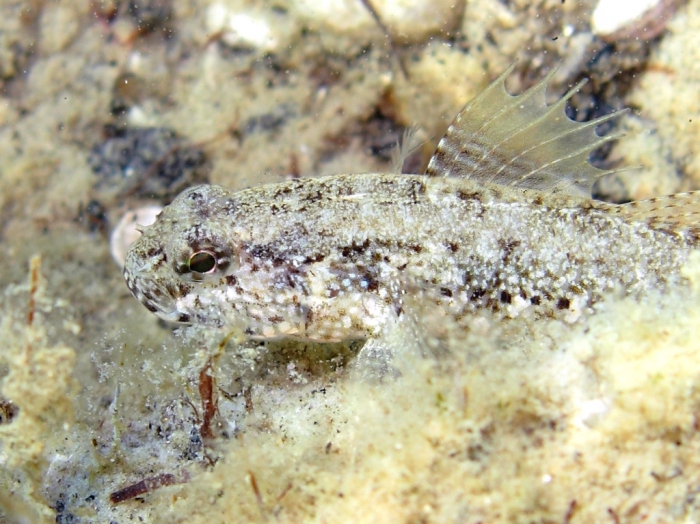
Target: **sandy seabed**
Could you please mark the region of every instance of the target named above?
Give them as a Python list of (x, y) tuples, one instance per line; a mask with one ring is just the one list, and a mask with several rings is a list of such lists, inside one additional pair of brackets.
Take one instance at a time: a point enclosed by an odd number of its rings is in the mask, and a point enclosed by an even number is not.
[[(643, 167), (602, 181), (597, 195), (621, 202), (700, 187), (699, 0), (680, 5), (659, 38), (606, 42), (590, 32), (591, 2), (473, 0), (468, 2), (373, 2), (395, 42), (396, 51), (362, 2), (352, 0), (275, 2), (154, 0), (142, 3), (68, 1), (27, 3), (2, 0), (0, 10), (0, 247), (5, 259), (0, 280), (0, 522), (384, 522), (545, 523), (700, 522), (700, 356), (700, 258), (693, 256), (685, 270), (688, 286), (640, 302), (613, 296), (578, 323), (514, 321), (506, 325), (482, 323), (468, 331), (417, 305), (419, 327), (440, 343), (424, 352), (400, 351), (383, 381), (374, 379), (353, 344), (326, 346), (285, 342), (230, 344), (216, 362), (218, 407), (211, 439), (201, 440), (200, 372), (218, 342), (217, 335), (194, 328), (177, 331), (157, 321), (129, 293), (109, 249), (109, 234), (126, 210), (168, 202), (179, 188), (202, 179), (237, 188), (302, 176), (349, 172), (383, 172), (391, 168), (391, 147), (407, 125), (418, 124), (424, 144), (408, 161), (418, 171), (457, 109), (517, 59), (519, 65), (507, 83), (513, 93), (528, 87), (555, 63), (561, 66), (551, 85), (553, 100), (584, 75), (592, 79), (571, 104), (585, 119), (628, 105), (634, 109), (620, 124), (628, 135), (595, 161)], [(146, 159), (143, 142), (157, 155), (177, 155), (170, 170), (116, 171), (107, 164), (123, 146)], [(115, 504), (109, 495), (145, 480), (151, 490)]]

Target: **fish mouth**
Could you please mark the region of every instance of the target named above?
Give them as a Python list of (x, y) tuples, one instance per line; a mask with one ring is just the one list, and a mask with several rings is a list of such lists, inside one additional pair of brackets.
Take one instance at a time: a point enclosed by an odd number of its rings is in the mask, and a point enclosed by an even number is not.
[(175, 300), (171, 297), (159, 286), (151, 279), (139, 277), (138, 272), (134, 273), (124, 270), (124, 277), (127, 285), (134, 297), (146, 307), (150, 311), (163, 320), (174, 323), (187, 323), (189, 320), (189, 315), (178, 310)]
[(163, 320), (176, 323), (185, 323), (189, 321), (189, 315), (182, 312), (178, 311), (173, 300), (169, 297), (163, 296), (158, 296), (160, 291), (153, 292), (153, 290), (140, 288), (132, 292), (137, 299), (150, 311)]
[(192, 324), (191, 316), (187, 313), (181, 312), (176, 309), (167, 312), (165, 311), (160, 311), (154, 312), (159, 318), (167, 322), (173, 323), (184, 324)]
[(158, 283), (157, 279), (143, 277), (143, 273), (148, 273), (147, 267), (145, 271), (134, 271), (132, 267), (131, 271), (125, 269), (124, 276), (127, 286), (138, 301), (159, 318), (169, 323), (184, 324), (202, 324), (219, 326), (220, 322), (214, 318), (213, 313), (205, 307), (207, 303), (206, 299), (202, 300), (199, 293), (191, 293), (172, 295), (177, 291), (176, 287)]

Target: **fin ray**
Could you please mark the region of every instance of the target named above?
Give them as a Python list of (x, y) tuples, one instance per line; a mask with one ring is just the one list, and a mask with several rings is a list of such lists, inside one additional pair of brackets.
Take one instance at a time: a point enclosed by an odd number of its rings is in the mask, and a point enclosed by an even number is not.
[(599, 178), (613, 171), (597, 169), (587, 161), (591, 151), (621, 135), (600, 136), (594, 131), (598, 125), (622, 114), (618, 112), (584, 123), (579, 123), (568, 118), (564, 111), (567, 101), (586, 81), (579, 83), (554, 104), (547, 107), (545, 93), (549, 81), (557, 70), (552, 70), (540, 81), (521, 95), (511, 96), (505, 89), (505, 78), (514, 70), (513, 66), (491, 83), (483, 92), (470, 101), (457, 116), (444, 135), (428, 165), (426, 176), (461, 177), (483, 182), (581, 196), (590, 198), (592, 185)]
[(405, 128), (403, 133), (392, 153), (392, 168), (391, 172), (399, 174), (402, 173), (403, 166), (409, 155), (411, 155), (421, 143), (421, 141), (418, 137), (418, 127), (413, 125), (412, 125)]

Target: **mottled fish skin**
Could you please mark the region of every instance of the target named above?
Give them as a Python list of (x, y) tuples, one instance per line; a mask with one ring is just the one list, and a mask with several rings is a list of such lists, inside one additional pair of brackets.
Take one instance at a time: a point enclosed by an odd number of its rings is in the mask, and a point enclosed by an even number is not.
[[(130, 290), (147, 308), (165, 320), (237, 329), (254, 339), (292, 338), (321, 341), (379, 338), (390, 323), (402, 317), (407, 296), (437, 304), (456, 317), (488, 311), (512, 318), (529, 309), (537, 318), (552, 316), (572, 321), (615, 288), (635, 296), (682, 281), (679, 270), (697, 241), (695, 218), (686, 224), (668, 218), (669, 203), (617, 206), (582, 197), (600, 172), (586, 163), (587, 153), (602, 141), (589, 125), (584, 146), (552, 148), (549, 144), (557, 138), (550, 128), (565, 125), (553, 113), (539, 117), (541, 134), (554, 138), (526, 145), (517, 130), (489, 149), (488, 136), (475, 147), (460, 119), (468, 105), (445, 135), (433, 159), (427, 175), (371, 174), (306, 178), (234, 192), (216, 185), (192, 187), (176, 198), (128, 252), (124, 273)], [(491, 96), (525, 100), (518, 111), (532, 101), (531, 112), (551, 110), (544, 103), (544, 82), (519, 97), (496, 93)], [(568, 170), (574, 155), (587, 166), (584, 177), (542, 173), (563, 159)], [(523, 151), (507, 169), (499, 169), (492, 161), (508, 153), (508, 140)], [(540, 147), (543, 162), (532, 167), (527, 153)], [(684, 200), (695, 214), (698, 198), (686, 194)], [(481, 158), (490, 160), (488, 171), (480, 170)]]
[[(404, 293), (422, 292), (459, 316), (488, 308), (514, 316), (525, 308), (534, 308), (540, 315), (575, 314), (618, 286), (636, 294), (677, 281), (691, 245), (684, 237), (637, 221), (629, 222), (608, 212), (609, 205), (573, 197), (478, 184), (460, 179), (383, 174), (379, 175), (345, 175), (297, 180), (234, 193), (220, 186), (200, 186), (187, 190), (165, 209), (154, 226), (148, 227), (127, 258), (126, 280), (131, 290), (148, 308), (166, 320), (217, 325), (237, 324), (252, 338), (292, 337), (322, 341), (370, 338), (379, 335), (386, 322), (401, 315)], [(206, 249), (224, 261), (212, 274), (196, 275), (186, 269), (191, 254)]]

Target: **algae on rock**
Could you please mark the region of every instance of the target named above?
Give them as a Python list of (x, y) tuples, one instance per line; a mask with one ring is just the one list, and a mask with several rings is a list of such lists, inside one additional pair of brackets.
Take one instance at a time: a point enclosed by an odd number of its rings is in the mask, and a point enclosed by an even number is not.
[(41, 274), (40, 256), (31, 258), (29, 282), (24, 285), (12, 286), (5, 290), (0, 307), (0, 337), (2, 344), (0, 363), (8, 371), (0, 380), (0, 397), (14, 405), (15, 414), (0, 427), (0, 461), (4, 466), (0, 471), (0, 511), (19, 522), (49, 522), (55, 519), (55, 513), (43, 496), (45, 475), (53, 455), (59, 451), (69, 437), (74, 415), (74, 396), (77, 390), (73, 372), (75, 353), (72, 348), (51, 345), (44, 320), (44, 315), (57, 305), (46, 295), (45, 282)]

